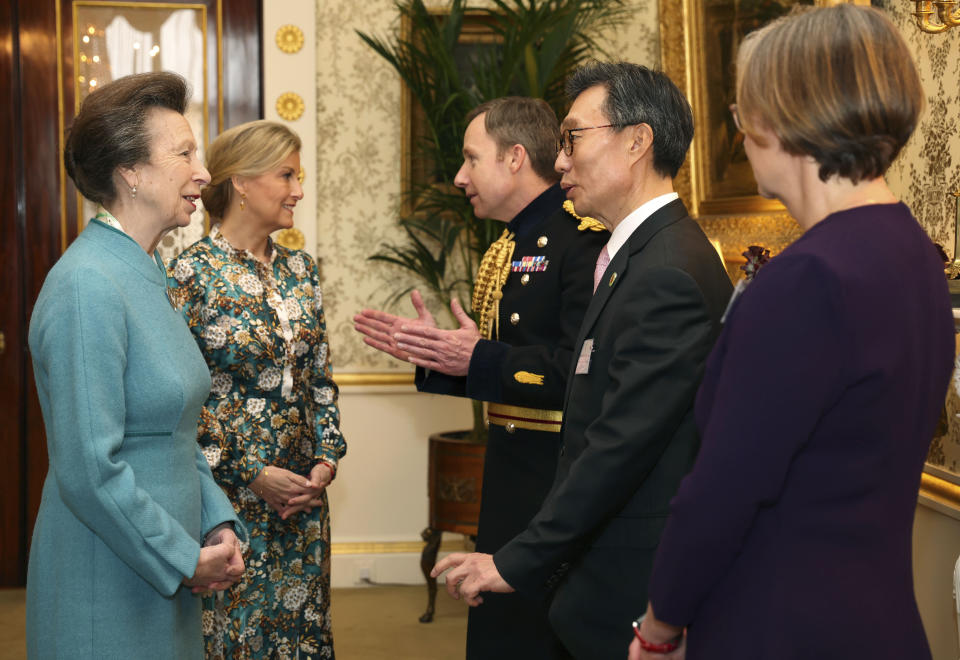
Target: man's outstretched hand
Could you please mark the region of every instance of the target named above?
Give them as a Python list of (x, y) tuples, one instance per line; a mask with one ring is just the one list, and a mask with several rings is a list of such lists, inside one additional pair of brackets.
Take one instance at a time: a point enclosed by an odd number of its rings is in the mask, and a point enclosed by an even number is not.
[(466, 376), (474, 348), (481, 337), (477, 326), (455, 298), (451, 303), (451, 310), (460, 327), (454, 330), (445, 330), (437, 328), (435, 320), (426, 308), (419, 292), (415, 290), (411, 295), (411, 300), (418, 315), (416, 319), (405, 318), (376, 310), (365, 309), (354, 317), (355, 329), (363, 335), (365, 343), (392, 356), (419, 366), (453, 376)]

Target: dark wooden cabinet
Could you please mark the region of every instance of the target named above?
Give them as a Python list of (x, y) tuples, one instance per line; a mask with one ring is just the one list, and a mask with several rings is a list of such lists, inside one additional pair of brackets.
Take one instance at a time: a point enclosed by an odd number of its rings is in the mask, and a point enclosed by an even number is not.
[(443, 532), (448, 531), (476, 538), (480, 507), (486, 445), (467, 440), (468, 431), (458, 432), (435, 434), (430, 437), (428, 470), (429, 526), (421, 533), (426, 544), (421, 556), (421, 567), (427, 581), (428, 591), (428, 607), (419, 620), (425, 623), (433, 620), (438, 581), (430, 576), (430, 572), (435, 564)]

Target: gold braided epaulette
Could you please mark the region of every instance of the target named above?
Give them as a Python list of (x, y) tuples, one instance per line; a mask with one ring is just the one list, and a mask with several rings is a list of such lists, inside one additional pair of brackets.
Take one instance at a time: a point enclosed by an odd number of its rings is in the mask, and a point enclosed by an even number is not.
[(493, 327), (498, 319), (499, 302), (502, 297), (502, 288), (510, 272), (512, 255), (515, 247), (514, 234), (505, 229), (502, 235), (488, 249), (481, 260), (475, 280), (472, 301), (472, 310), (479, 315), (478, 327), (481, 334), (485, 339), (498, 338), (498, 328)]
[(579, 231), (583, 231), (587, 230), (594, 231), (605, 231), (606, 227), (599, 221), (590, 217), (580, 217), (575, 211), (573, 203), (570, 199), (563, 202), (563, 209), (580, 221), (578, 228)]

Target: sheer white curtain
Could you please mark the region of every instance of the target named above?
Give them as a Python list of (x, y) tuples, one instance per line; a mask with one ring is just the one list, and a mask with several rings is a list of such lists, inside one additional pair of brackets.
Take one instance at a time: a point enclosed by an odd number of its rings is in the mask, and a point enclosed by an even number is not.
[(160, 54), (163, 69), (176, 72), (185, 77), (192, 89), (192, 102), (203, 106), (203, 81), (204, 47), (202, 30), (197, 26), (197, 11), (189, 9), (174, 10), (160, 28)]
[(117, 15), (105, 29), (106, 50), (109, 60), (112, 79), (116, 79), (130, 74), (153, 71), (153, 59), (150, 55), (153, 45), (153, 35), (148, 32), (142, 32), (132, 27), (125, 17)]

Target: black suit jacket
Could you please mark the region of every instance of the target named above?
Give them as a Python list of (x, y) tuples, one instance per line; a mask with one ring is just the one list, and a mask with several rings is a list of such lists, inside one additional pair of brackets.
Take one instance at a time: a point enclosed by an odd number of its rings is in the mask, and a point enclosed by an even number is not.
[(732, 287), (717, 253), (678, 199), (648, 217), (613, 257), (588, 308), (576, 344), (565, 400), (561, 452), (554, 484), (542, 507), (525, 530), (493, 555), (498, 570), (510, 585), (522, 592), (541, 591), (565, 562), (569, 567), (555, 595), (550, 615), (553, 627), (569, 651), (577, 658), (611, 658), (624, 656), (632, 635), (631, 622), (646, 599), (647, 582), (654, 552), (667, 515), (669, 502), (694, 460), (699, 444), (693, 416), (694, 399)]

